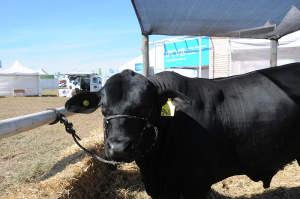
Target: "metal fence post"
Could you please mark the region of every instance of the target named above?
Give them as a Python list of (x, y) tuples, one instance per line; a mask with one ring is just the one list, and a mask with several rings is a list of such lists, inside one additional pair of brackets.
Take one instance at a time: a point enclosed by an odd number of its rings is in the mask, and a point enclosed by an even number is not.
[(147, 78), (148, 78), (150, 73), (149, 62), (149, 39), (148, 32), (144, 32), (142, 35), (142, 47), (141, 51), (142, 49), (143, 59), (143, 75)]
[(271, 44), (270, 42), (270, 67), (278, 66), (277, 65), (277, 51), (278, 39), (276, 37), (272, 37), (270, 40)]

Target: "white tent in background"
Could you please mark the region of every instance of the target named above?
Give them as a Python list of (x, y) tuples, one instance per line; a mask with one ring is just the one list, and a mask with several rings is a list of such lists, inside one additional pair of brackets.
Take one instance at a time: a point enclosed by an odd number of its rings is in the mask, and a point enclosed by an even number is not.
[[(231, 69), (230, 74), (233, 75), (243, 74), (252, 71), (270, 67), (270, 40), (264, 39), (230, 39), (231, 61)], [(300, 62), (300, 31), (297, 31), (285, 36), (278, 40), (277, 61), (277, 66), (296, 62)]]
[(41, 68), (37, 71), (39, 72), (41, 84), (42, 90), (49, 89), (58, 89), (58, 80), (54, 75), (50, 75), (43, 69)]
[[(122, 72), (124, 70), (129, 69), (137, 72), (141, 74), (142, 74), (142, 71), (137, 71), (136, 68), (135, 64), (142, 64), (143, 62), (143, 58), (141, 54), (140, 56), (123, 65), (120, 67), (119, 68), (119, 72)], [(155, 57), (155, 49), (153, 49), (149, 51), (149, 56), (150, 74), (154, 75), (152, 74), (154, 74)]]
[(39, 75), (38, 71), (36, 71), (26, 68), (23, 66), (16, 60), (10, 68), (0, 70), (0, 96), (13, 96), (16, 90), (24, 90), (26, 95), (37, 95), (41, 96), (42, 94), (41, 84)]
[(46, 72), (45, 71), (45, 70), (41, 68), (38, 70), (39, 74), (46, 75), (50, 75)]

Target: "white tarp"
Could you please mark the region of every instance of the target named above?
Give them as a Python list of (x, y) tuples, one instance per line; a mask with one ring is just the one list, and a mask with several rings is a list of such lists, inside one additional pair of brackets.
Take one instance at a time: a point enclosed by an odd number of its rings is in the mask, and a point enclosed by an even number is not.
[[(49, 89), (58, 89), (58, 79), (56, 78), (52, 79), (40, 79), (41, 83), (42, 90)], [(44, 69), (40, 68), (38, 71), (40, 75), (49, 75)]]
[(38, 70), (39, 74), (46, 75), (50, 75), (43, 69), (41, 68)]
[(23, 66), (17, 61), (15, 61), (11, 67), (7, 69), (4, 70), (4, 69), (0, 71), (0, 96), (13, 96), (14, 94), (14, 90), (25, 90), (26, 95), (37, 95), (41, 96), (42, 92), (39, 74), (38, 71), (36, 71), (26, 68)]
[(35, 71), (27, 68), (23, 66), (16, 60), (10, 68), (1, 70), (0, 74), (1, 76), (4, 75), (10, 75), (8, 76), (17, 75), (39, 75), (38, 71)]
[[(231, 69), (230, 74), (233, 75), (242, 74), (256, 70), (270, 67), (270, 40), (264, 39), (230, 39), (231, 57)], [(282, 65), (290, 63), (299, 62), (300, 60), (300, 31), (298, 31), (285, 36), (278, 40), (277, 61), (277, 65)]]
[[(135, 64), (142, 63), (143, 63), (143, 58), (141, 54), (140, 56), (123, 65), (120, 67), (119, 68), (119, 72), (121, 72), (126, 69), (129, 69), (135, 71)], [(151, 49), (149, 52), (149, 63), (150, 67), (154, 67), (155, 65), (155, 49)]]
[(52, 79), (40, 79), (41, 83), (42, 90), (47, 89), (58, 89), (59, 85), (58, 87), (58, 79), (56, 78)]

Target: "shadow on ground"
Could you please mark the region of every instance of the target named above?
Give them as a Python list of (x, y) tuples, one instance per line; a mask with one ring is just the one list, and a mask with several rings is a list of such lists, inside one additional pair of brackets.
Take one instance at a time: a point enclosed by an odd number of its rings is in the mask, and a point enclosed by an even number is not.
[(290, 188), (286, 187), (277, 187), (277, 188), (269, 190), (267, 188), (263, 193), (248, 195), (242, 196), (236, 197), (238, 196), (226, 196), (221, 193), (220, 193), (213, 189), (211, 189), (208, 195), (207, 199), (299, 199), (300, 197), (300, 187), (294, 187)]
[[(83, 160), (86, 156), (84, 151), (80, 150), (62, 159), (55, 163), (50, 172), (44, 175), (40, 178), (39, 178), (38, 182), (44, 181), (45, 180), (51, 177), (56, 175), (56, 174), (65, 170), (68, 165), (73, 164), (74, 164)], [(89, 148), (88, 149), (88, 150), (93, 151), (95, 151), (95, 148), (93, 147)]]
[(57, 95), (43, 95), (40, 97), (57, 97)]

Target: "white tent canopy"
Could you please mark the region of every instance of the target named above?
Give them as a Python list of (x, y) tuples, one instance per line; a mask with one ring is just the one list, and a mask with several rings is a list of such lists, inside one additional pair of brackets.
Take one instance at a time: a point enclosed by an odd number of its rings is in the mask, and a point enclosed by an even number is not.
[[(230, 39), (230, 44), (233, 56), (236, 56), (232, 59), (235, 60), (240, 60), (245, 61), (250, 59), (255, 59), (253, 55), (252, 57), (250, 52), (248, 57), (244, 57), (245, 55), (243, 57), (244, 52), (249, 52), (255, 50), (258, 57), (260, 55), (261, 59), (265, 59), (269, 60), (270, 58), (270, 41), (266, 39)], [(278, 54), (279, 55), (278, 60), (281, 56), (285, 58), (293, 56), (294, 53), (297, 58), (300, 54), (295, 54), (294, 50), (289, 48), (299, 48), (300, 46), (300, 31), (297, 31), (281, 38), (278, 42), (279, 51)], [(262, 54), (262, 51), (267, 51), (268, 54)]]
[[(264, 68), (268, 68), (270, 64), (270, 40), (264, 39), (230, 39), (231, 59), (231, 69), (230, 74), (233, 75), (241, 74)], [(277, 65), (282, 65), (286, 64), (300, 61), (300, 31), (298, 31), (285, 36), (278, 40), (277, 60)]]
[(37, 75), (39, 74), (38, 71), (35, 71), (27, 68), (23, 66), (16, 60), (10, 68), (1, 70), (0, 75), (10, 75), (8, 76), (17, 75)]
[[(41, 84), (42, 90), (49, 89), (58, 89), (58, 79), (56, 78), (52, 79), (48, 79), (46, 78), (45, 80), (42, 76), (40, 80), (41, 82)], [(38, 71), (40, 75), (50, 75), (42, 68), (41, 67)]]
[[(126, 69), (130, 69), (134, 71), (135, 71), (135, 64), (138, 63), (143, 63), (143, 58), (141, 54), (140, 56), (123, 65), (120, 68), (119, 66), (119, 70), (120, 72)], [(155, 53), (155, 49), (153, 49), (149, 51), (150, 66), (154, 66), (155, 59), (153, 58), (155, 58), (154, 53)]]
[(50, 75), (43, 69), (41, 68), (38, 70), (39, 74), (46, 75)]
[(26, 95), (37, 95), (41, 96), (42, 94), (41, 84), (40, 81), (39, 72), (27, 68), (23, 66), (16, 60), (10, 68), (4, 70), (4, 69), (0, 71), (0, 96), (13, 96), (15, 90), (25, 90)]

